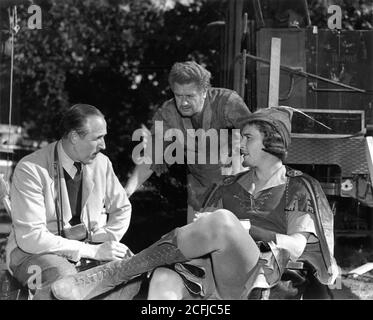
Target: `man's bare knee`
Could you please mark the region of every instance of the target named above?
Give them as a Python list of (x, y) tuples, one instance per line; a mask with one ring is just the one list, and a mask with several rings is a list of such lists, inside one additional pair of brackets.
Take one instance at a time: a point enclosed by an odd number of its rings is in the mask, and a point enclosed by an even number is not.
[(232, 223), (232, 221), (237, 220), (236, 216), (230, 211), (226, 209), (217, 209), (211, 216), (218, 224), (218, 222), (225, 223)]
[(208, 216), (209, 220), (207, 223), (209, 224), (210, 235), (213, 241), (224, 241), (230, 239), (232, 234), (234, 234), (235, 229), (239, 223), (239, 221), (235, 215), (231, 211), (224, 209), (219, 209), (212, 214)]

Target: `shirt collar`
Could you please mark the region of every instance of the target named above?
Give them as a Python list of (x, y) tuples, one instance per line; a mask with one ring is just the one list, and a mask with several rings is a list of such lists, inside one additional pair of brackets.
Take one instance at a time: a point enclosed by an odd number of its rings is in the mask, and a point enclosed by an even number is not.
[(249, 193), (254, 194), (252, 193), (256, 194), (261, 191), (274, 187), (285, 184), (287, 180), (286, 173), (286, 168), (283, 164), (280, 168), (275, 171), (273, 175), (269, 178), (265, 184), (260, 190), (256, 189), (252, 190), (252, 181), (254, 180), (255, 176), (255, 170), (250, 170), (247, 175), (242, 176), (238, 181), (239, 184), (246, 189)]
[(287, 180), (286, 175), (286, 169), (285, 165), (282, 165), (269, 179), (267, 182), (260, 191), (263, 190), (278, 186), (286, 183)]
[(62, 166), (68, 174), (69, 174), (71, 178), (75, 178), (74, 177), (77, 172), (77, 168), (74, 165), (74, 161), (67, 155), (63, 148), (61, 140), (58, 143), (58, 147), (59, 161), (60, 161)]

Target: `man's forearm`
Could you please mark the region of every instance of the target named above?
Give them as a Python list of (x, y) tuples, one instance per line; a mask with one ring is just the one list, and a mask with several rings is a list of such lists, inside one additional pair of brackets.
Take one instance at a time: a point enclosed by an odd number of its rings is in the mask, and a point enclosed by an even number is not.
[(249, 232), (253, 239), (256, 241), (270, 242), (273, 241), (279, 248), (286, 249), (290, 254), (291, 259), (295, 261), (295, 260), (299, 258), (303, 252), (306, 245), (309, 233), (298, 233), (290, 235), (281, 234), (258, 227), (252, 225)]
[(272, 231), (267, 230), (253, 225), (251, 225), (250, 231), (249, 231), (252, 238), (256, 241), (262, 241), (267, 242), (276, 241), (276, 233)]
[(134, 170), (131, 176), (127, 182), (125, 187), (128, 197), (129, 197), (152, 175), (153, 171), (153, 170), (150, 169), (150, 165), (146, 164), (141, 164), (143, 165), (137, 165)]
[(82, 258), (93, 259), (95, 259), (96, 255), (97, 255), (98, 245), (94, 245), (86, 243), (85, 244), (81, 249), (80, 252)]

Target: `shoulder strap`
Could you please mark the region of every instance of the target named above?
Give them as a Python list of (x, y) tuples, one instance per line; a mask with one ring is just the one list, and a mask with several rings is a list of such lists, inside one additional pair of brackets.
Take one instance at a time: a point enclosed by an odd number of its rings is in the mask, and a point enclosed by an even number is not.
[(89, 210), (87, 210), (87, 215), (88, 225), (88, 229), (87, 238), (85, 242), (92, 243), (93, 243), (92, 236), (92, 232), (90, 216)]
[(202, 204), (201, 209), (202, 211), (209, 206), (211, 201), (212, 201), (214, 196), (219, 188), (220, 188), (221, 184), (222, 183), (215, 183), (211, 186), (210, 190), (212, 191), (208, 192), (207, 193), (207, 197), (206, 195), (205, 199)]
[(303, 172), (298, 170), (295, 170), (287, 166), (286, 167), (286, 175), (287, 179), (285, 189), (285, 209), (288, 207), (289, 203), (289, 186), (294, 182), (295, 182), (294, 178), (303, 176)]
[(245, 171), (243, 172), (238, 173), (235, 175), (230, 175), (226, 177), (219, 182), (218, 183), (214, 183), (210, 189), (210, 191), (208, 191), (204, 201), (203, 200), (202, 209), (203, 209), (211, 205), (211, 201), (214, 200), (214, 197), (218, 191), (222, 186), (227, 186), (233, 184), (237, 182), (239, 178), (248, 173), (250, 171)]
[(58, 142), (55, 144), (54, 153), (53, 169), (54, 173), (53, 175), (54, 179), (54, 184), (55, 194), (54, 192), (55, 207), (57, 219), (57, 225), (58, 235), (62, 236), (62, 234), (61, 230), (63, 226), (63, 217), (62, 204), (61, 200), (62, 198), (61, 189), (60, 172), (57, 147), (58, 146)]

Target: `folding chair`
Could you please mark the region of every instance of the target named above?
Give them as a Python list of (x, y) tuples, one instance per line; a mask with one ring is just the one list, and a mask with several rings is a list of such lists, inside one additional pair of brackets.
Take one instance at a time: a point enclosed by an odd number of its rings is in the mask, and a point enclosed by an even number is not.
[(333, 295), (328, 286), (321, 283), (319, 281), (315, 275), (315, 269), (308, 261), (289, 261), (282, 275), (280, 282), (273, 287), (269, 289), (255, 288), (249, 296), (248, 299), (253, 300), (271, 300), (275, 299), (282, 300), (299, 300), (301, 299), (306, 300), (310, 299), (315, 300), (333, 300)]
[[(24, 300), (28, 298), (28, 288), (22, 286), (8, 271), (5, 262), (0, 265), (0, 300)], [(0, 201), (4, 207), (8, 215), (11, 217), (11, 208), (9, 196), (9, 188), (8, 183), (4, 179), (3, 175), (0, 175)]]

